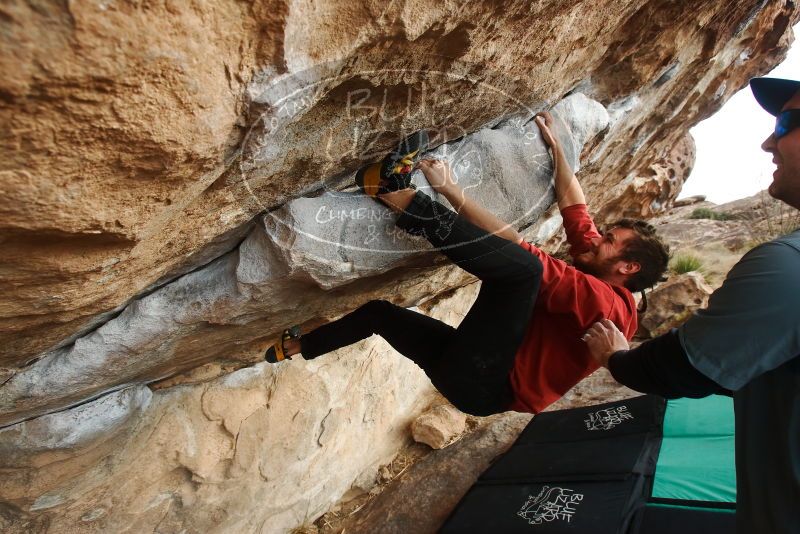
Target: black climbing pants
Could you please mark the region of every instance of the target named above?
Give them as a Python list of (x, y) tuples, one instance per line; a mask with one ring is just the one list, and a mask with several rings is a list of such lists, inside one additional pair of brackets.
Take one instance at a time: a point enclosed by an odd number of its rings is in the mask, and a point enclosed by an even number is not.
[(421, 192), (417, 192), (412, 202), (398, 220), (397, 225), (411, 234), (422, 235), (455, 263), (481, 280), (481, 288), (477, 299), (459, 326), (455, 328), (435, 319), (381, 300), (374, 300), (338, 320), (301, 336), (301, 351), (304, 358), (309, 359), (378, 334), (400, 353), (417, 363), (426, 373), (440, 392), (458, 408), (467, 413), (484, 416), (506, 410), (513, 399), (509, 378), (516, 352), (526, 331), (541, 281), (542, 265), (538, 258), (516, 244), (480, 229)]

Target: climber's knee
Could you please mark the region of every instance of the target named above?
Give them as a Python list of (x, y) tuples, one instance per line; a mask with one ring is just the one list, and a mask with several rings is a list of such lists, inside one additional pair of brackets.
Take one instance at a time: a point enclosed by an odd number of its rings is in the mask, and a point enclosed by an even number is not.
[(359, 312), (360, 311), (365, 314), (385, 315), (391, 312), (395, 305), (386, 300), (380, 299), (375, 299), (377, 300), (372, 300), (366, 303), (359, 308)]
[(387, 300), (378, 299), (367, 302), (358, 309), (358, 313), (361, 319), (368, 326), (371, 333), (380, 335), (383, 323), (391, 318), (394, 309), (398, 307)]
[(516, 247), (520, 250), (512, 249), (513, 253), (511, 260), (514, 266), (510, 275), (505, 278), (505, 280), (512, 280), (518, 284), (534, 285), (538, 286), (543, 273), (543, 265), (540, 259), (534, 254), (530, 253), (521, 247)]
[(538, 283), (541, 279), (543, 272), (543, 265), (539, 257), (533, 254), (527, 254), (528, 257), (526, 261), (526, 269), (528, 278), (534, 280)]

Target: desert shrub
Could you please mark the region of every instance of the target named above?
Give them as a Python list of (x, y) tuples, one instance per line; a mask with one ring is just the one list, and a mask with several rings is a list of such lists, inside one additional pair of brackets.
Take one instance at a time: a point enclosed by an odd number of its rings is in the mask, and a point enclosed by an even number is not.
[(671, 271), (676, 274), (682, 274), (695, 271), (702, 272), (702, 261), (696, 256), (689, 254), (681, 254), (673, 258), (670, 264)]
[(728, 213), (722, 212), (716, 212), (708, 208), (702, 207), (694, 210), (691, 214), (689, 218), (692, 219), (706, 219), (723, 221), (732, 220), (736, 218), (735, 216)]

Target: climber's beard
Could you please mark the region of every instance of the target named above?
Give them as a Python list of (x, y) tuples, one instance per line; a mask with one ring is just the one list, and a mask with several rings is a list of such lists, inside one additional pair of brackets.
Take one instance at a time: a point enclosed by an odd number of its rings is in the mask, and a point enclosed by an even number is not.
[(619, 257), (600, 259), (592, 252), (587, 252), (573, 257), (573, 266), (577, 269), (584, 273), (603, 279), (614, 273), (615, 266), (620, 259)]

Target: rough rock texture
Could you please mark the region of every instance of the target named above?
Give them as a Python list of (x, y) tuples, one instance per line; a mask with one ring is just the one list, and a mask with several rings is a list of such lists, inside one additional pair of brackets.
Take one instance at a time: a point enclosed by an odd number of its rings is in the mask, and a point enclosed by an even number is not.
[[(715, 288), (720, 286), (731, 267), (752, 247), (800, 227), (800, 215), (785, 204), (769, 197), (765, 190), (752, 196), (720, 205), (702, 201), (690, 203), (670, 210), (653, 221), (661, 236), (672, 246), (673, 257), (692, 256), (700, 260), (702, 273), (709, 284)], [(718, 219), (707, 218), (709, 213)]]
[[(275, 366), (263, 364), (233, 372), (213, 362), (154, 385), (127, 388), (82, 405), (0, 429), (0, 469), (6, 481), (0, 490), (0, 528), (5, 532), (148, 532), (178, 531), (227, 532), (281, 532), (314, 520), (339, 499), (347, 500), (374, 488), (375, 479), (382, 479), (385, 464), (411, 440), (410, 423), (431, 406), (446, 402), (433, 388), (422, 371), (394, 351), (382, 339), (375, 337), (307, 363), (298, 357)], [(474, 282), (461, 291), (439, 296), (425, 312), (456, 327), (478, 292)], [(263, 505), (285, 495), (274, 507)]]
[[(761, 192), (751, 197), (720, 205), (704, 202), (705, 198), (694, 198), (682, 203), (654, 221), (678, 254), (691, 252), (706, 266), (711, 266), (713, 275), (723, 264), (727, 265), (721, 275), (748, 249), (742, 246), (729, 250), (729, 244), (734, 242), (753, 243), (791, 230), (800, 225), (800, 218)], [(671, 276), (669, 280), (649, 292), (647, 313), (640, 317), (641, 327), (634, 345), (645, 338), (662, 333), (668, 328), (677, 327), (697, 309), (706, 305), (711, 289), (699, 272)], [(366, 532), (370, 527), (369, 520), (376, 521), (371, 527), (378, 531), (382, 522), (381, 515), (372, 512), (372, 505), (365, 506), (365, 501), (380, 499), (379, 509), (401, 517), (408, 516), (414, 517), (417, 502), (412, 498), (410, 503), (404, 500), (404, 496), (425, 493), (426, 481), (422, 476), (408, 481), (401, 479), (395, 481), (383, 490), (388, 495), (378, 497), (379, 487), (372, 489), (369, 496), (355, 500), (349, 509), (337, 505), (334, 510), (341, 510), (345, 513), (328, 512), (315, 523), (320, 534), (336, 534), (357, 524)], [(641, 394), (618, 384), (606, 369), (601, 368), (575, 386), (558, 401), (546, 409), (550, 411), (590, 405), (633, 397)], [(475, 298), (479, 284), (474, 283), (425, 303), (419, 307), (459, 320), (458, 313)], [(447, 469), (446, 455), (431, 456), (424, 467), (428, 473)], [(735, 218), (721, 221), (709, 219), (688, 219), (698, 207), (723, 216)], [(452, 506), (446, 498), (442, 506), (448, 511)], [(454, 303), (461, 303), (450, 311), (445, 307)], [(404, 468), (401, 474), (415, 470), (413, 466)], [(726, 250), (724, 258), (720, 257), (719, 248)], [(396, 491), (398, 486), (404, 486), (403, 493)], [(469, 431), (462, 439), (470, 441)], [(709, 274), (708, 268), (704, 267), (705, 275)]]
[[(286, 326), (307, 321), (322, 309), (328, 314), (345, 311), (364, 302), (358, 298), (365, 293), (374, 295), (376, 278), (397, 266), (433, 266), (439, 256), (423, 238), (408, 238), (394, 226), (394, 214), (362, 194), (331, 192), (316, 197), (298, 199), (266, 216), (265, 226), (255, 226), (237, 249), (129, 304), (119, 315), (67, 347), (52, 352), (10, 377), (0, 388), (0, 426), (78, 403), (132, 382), (153, 381), (222, 355), (230, 355), (250, 342), (262, 347), (266, 325)], [(548, 181), (552, 171), (546, 147), (531, 122), (478, 131), (453, 146), (445, 145), (436, 150), (438, 157), (451, 160), (462, 184), (471, 196), (520, 226), (532, 223), (553, 200)], [(554, 114), (573, 166), (578, 166), (577, 156), (583, 143), (607, 125), (607, 115), (602, 106), (576, 93), (554, 107)], [(430, 294), (433, 277), (426, 280), (426, 284), (408, 287), (400, 303), (411, 305)], [(357, 278), (374, 279), (347, 285), (347, 299), (331, 291)], [(381, 293), (389, 290), (385, 276)], [(510, 194), (523, 189), (527, 194)], [(458, 277), (453, 268), (447, 274)]]
[(683, 184), (691, 172), (695, 159), (695, 146), (693, 138), (688, 133), (681, 138), (658, 159), (649, 165), (644, 171), (640, 171), (633, 179), (627, 181), (624, 190), (619, 192), (617, 200), (603, 207), (597, 216), (610, 223), (623, 217), (650, 218), (662, 213), (671, 206), (678, 195)]
[[(687, 6), (670, 0), (638, 0), (583, 3), (506, 1), (499, 4), (414, 1), (404, 3), (286, 2), (281, 1), (36, 3), (13, 0), (0, 7), (0, 244), (4, 289), (0, 302), (0, 419), (4, 480), (0, 516), (10, 531), (279, 531), (311, 519), (396, 450), (426, 383), (418, 373), (401, 385), (410, 392), (375, 423), (358, 409), (380, 404), (389, 372), (381, 364), (353, 377), (348, 364), (292, 362), (276, 369), (258, 367), (213, 380), (214, 375), (257, 362), (270, 339), (289, 323), (311, 326), (335, 318), (371, 298), (387, 298), (406, 306), (470, 281), (470, 277), (393, 233), (380, 237), (405, 259), (385, 253), (351, 255), (353, 247), (328, 249), (307, 232), (308, 214), (335, 199), (334, 213), (353, 214), (346, 189), (353, 173), (410, 131), (425, 127), (485, 202), (539, 240), (552, 236), (560, 221), (541, 205), (545, 167), (531, 186), (529, 154), (546, 166), (542, 150), (519, 150), (536, 133), (526, 120), (557, 102), (599, 102), (606, 111), (593, 115), (569, 104), (561, 116), (579, 142), (569, 144), (571, 158), (588, 163), (579, 175), (599, 222), (625, 214), (655, 214), (671, 204), (692, 154), (687, 129), (713, 112), (750, 77), (767, 71), (784, 56), (798, 12), (789, 0), (753, 4), (706, 0)], [(317, 431), (328, 424), (326, 404), (352, 403), (353, 450), (375, 449), (344, 468), (331, 434)], [(368, 238), (369, 227), (339, 218), (325, 226), (343, 243)], [(318, 388), (303, 398), (319, 400), (299, 413), (279, 405), (306, 385)], [(298, 373), (297, 389), (276, 398), (282, 383), (270, 381), (283, 368)], [(269, 463), (311, 449), (314, 465)], [(249, 416), (235, 439), (228, 425), (252, 408)], [(375, 229), (392, 227), (380, 214)], [(151, 394), (141, 385), (161, 380)]]
[(710, 296), (713, 291), (712, 287), (707, 284), (702, 274), (698, 272), (690, 272), (673, 276), (653, 289), (648, 296), (648, 310), (640, 319), (636, 337), (642, 339), (654, 338), (667, 332), (672, 328), (676, 328), (684, 322), (697, 310), (706, 307)]
[[(797, 210), (786, 204), (769, 196), (766, 189), (749, 197), (740, 199), (721, 205), (712, 205), (711, 210), (727, 217), (734, 222), (740, 222), (745, 228), (738, 240), (742, 244), (738, 248), (748, 245), (756, 245), (773, 239), (778, 236), (793, 232), (800, 227), (800, 215)], [(725, 241), (726, 246), (735, 250), (736, 237), (732, 237)]]
[[(297, 530), (297, 534), (339, 534), (351, 531), (356, 524), (364, 532), (383, 531), (383, 513), (399, 517), (392, 525), (400, 528), (418, 519), (425, 528), (436, 528), (434, 524), (442, 517), (446, 518), (457, 501), (454, 494), (464, 494), (475, 480), (472, 472), (463, 473), (464, 477), (460, 479), (458, 473), (449, 472), (444, 475), (450, 465), (450, 453), (431, 449), (425, 445), (413, 444), (402, 451), (390, 464), (381, 469), (381, 483), (372, 488), (368, 493), (341, 501), (313, 523), (305, 525)], [(548, 407), (547, 411), (573, 408), (634, 397), (640, 394), (618, 384), (605, 369), (601, 368), (575, 386), (560, 400)], [(528, 415), (507, 413), (491, 418), (479, 418), (468, 416), (466, 432), (459, 438), (467, 443), (466, 448), (473, 448), (472, 441), (484, 431), (488, 420)], [(528, 420), (521, 419), (520, 424), (498, 442), (489, 443), (489, 452), (494, 452), (494, 447), (501, 447), (503, 451), (513, 442)], [(444, 484), (430, 490), (425, 473), (433, 474), (437, 481), (443, 476), (451, 477), (452, 488)], [(458, 301), (459, 295), (472, 293), (472, 285), (456, 290), (451, 300)], [(428, 502), (420, 503), (416, 495), (422, 495)], [(425, 507), (422, 514), (415, 511), (418, 506)], [(424, 458), (426, 462), (423, 468), (416, 467)], [(404, 478), (407, 472), (411, 473), (409, 481)], [(441, 504), (441, 509), (436, 508), (437, 503)], [(411, 531), (418, 532), (415, 526)], [(417, 470), (422, 469), (421, 475)]]
[(50, 414), (0, 430), (0, 470), (4, 479), (0, 493), (0, 529), (4, 532), (284, 532), (321, 514), (347, 492), (364, 491), (373, 485), (380, 465), (387, 463), (408, 439), (408, 425), (434, 398), (434, 390), (420, 369), (396, 353), (376, 336), (353, 347), (307, 362), (298, 359), (272, 366), (264, 363), (209, 381), (151, 392), (146, 386), (134, 386), (66, 411)]
[(532, 415), (510, 412), (486, 417), (480, 426), (449, 447), (434, 451), (397, 478), (375, 499), (350, 520), (337, 526), (349, 533), (370, 533), (375, 532), (405, 534), (410, 532), (421, 534), (436, 533), (463, 496), (492, 461), (509, 448), (530, 420)]
[(673, 204), (673, 208), (677, 208), (684, 207), (701, 203), (706, 200), (706, 195), (695, 195), (693, 196), (687, 197), (680, 199), (675, 200)]
[(559, 400), (547, 407), (546, 411), (553, 411), (622, 400), (642, 394), (621, 385), (616, 381), (607, 369), (600, 368), (573, 387)]
[[(265, 217), (266, 230), (276, 250), (283, 254), (290, 271), (300, 271), (319, 286), (328, 289), (352, 280), (381, 273), (408, 262), (412, 253), (431, 248), (423, 238), (412, 239), (394, 225), (395, 215), (382, 205), (358, 193), (328, 192), (319, 196), (294, 200)], [(551, 180), (552, 160), (535, 123), (525, 118), (508, 121), (491, 129), (486, 128), (430, 151), (426, 156), (448, 161), (464, 191), (503, 220), (518, 228), (527, 227), (537, 220), (554, 200)], [(608, 115), (602, 105), (577, 92), (553, 106), (552, 113), (569, 161), (574, 168), (580, 168), (578, 157), (585, 143), (608, 126)], [(445, 200), (429, 187), (421, 171), (414, 171), (413, 180), (418, 189), (447, 204)]]
[[(410, 269), (398, 279), (379, 278), (348, 292), (325, 292), (302, 281), (280, 280), (273, 285), (274, 292), (267, 295), (258, 292), (258, 286), (238, 285), (233, 275), (218, 286), (214, 276), (234, 271), (237, 253), (215, 262), (206, 272), (194, 273), (168, 289), (166, 294), (157, 292), (127, 308), (121, 315), (85, 339), (17, 372), (0, 387), (1, 421), (6, 424), (78, 403), (132, 383), (156, 380), (214, 359), (241, 365), (262, 361), (265, 347), (273, 341), (278, 329), (296, 323), (303, 323), (303, 329), (312, 327), (303, 320), (313, 315), (331, 319), (368, 300), (387, 296), (392, 291), (398, 291), (392, 300), (401, 305), (414, 304), (407, 299), (433, 293), (443, 286), (450, 287), (465, 283), (472, 278), (452, 267)], [(255, 294), (251, 304), (260, 310), (269, 309), (274, 317), (272, 324), (266, 323), (245, 302)], [(180, 295), (183, 290), (194, 291), (179, 297), (186, 306), (178, 311), (173, 307), (168, 296)], [(255, 320), (249, 323), (249, 315), (255, 315)]]
[(797, 14), (788, 0), (756, 4), (706, 0), (686, 9), (682, 3), (663, 0), (566, 4), (555, 0), (536, 3), (516, 0), (495, 4), (420, 1), (385, 4), (252, 2), (180, 3), (52, 3), (36, 7), (19, 0), (2, 6), (0, 64), (6, 74), (0, 84), (2, 187), (0, 215), (4, 249), (2, 271), (7, 284), (0, 305), (2, 366), (15, 368), (99, 325), (136, 295), (231, 250), (255, 215), (308, 191), (340, 186), (336, 178), (351, 172), (399, 138), (399, 132), (424, 127), (439, 127), (442, 140), (454, 139), (511, 116), (547, 107), (575, 88), (612, 109), (612, 126), (586, 152), (592, 163), (583, 175), (596, 209), (602, 211), (640, 176), (649, 176), (654, 161), (663, 160), (693, 124), (712, 113), (751, 76), (765, 72), (784, 55)]
[(440, 405), (432, 408), (416, 419), (411, 426), (412, 435), (415, 441), (426, 444), (434, 449), (442, 449), (457, 438), (466, 429), (466, 415), (451, 405)]
[(719, 244), (732, 251), (736, 251), (744, 246), (742, 239), (748, 240), (748, 230), (743, 220), (733, 220), (696, 219), (691, 217), (691, 212), (696, 209), (709, 209), (711, 202), (704, 202), (687, 206), (671, 213), (667, 216), (656, 220), (654, 224), (665, 241), (677, 248), (700, 250), (709, 243)]

